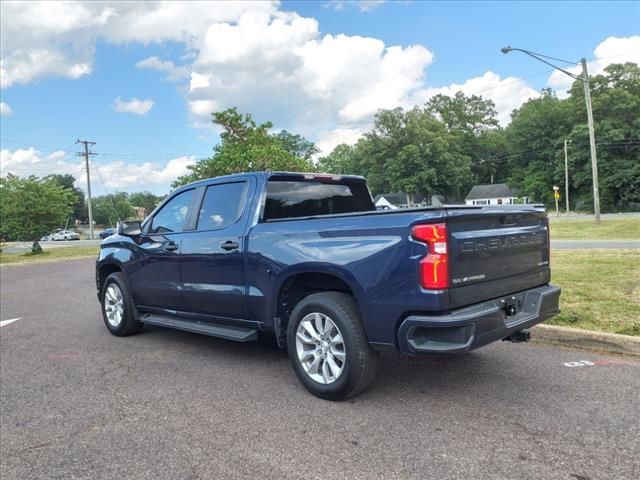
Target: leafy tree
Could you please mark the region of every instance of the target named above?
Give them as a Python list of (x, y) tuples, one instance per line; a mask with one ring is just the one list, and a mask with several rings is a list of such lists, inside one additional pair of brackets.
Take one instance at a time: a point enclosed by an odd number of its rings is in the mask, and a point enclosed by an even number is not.
[(412, 203), (412, 196), (416, 194), (430, 195), (437, 194), (453, 199), (459, 199), (463, 193), (461, 185), (465, 184), (470, 175), (470, 158), (463, 153), (455, 136), (449, 132), (443, 123), (427, 110), (416, 107), (408, 112), (400, 108), (379, 111), (375, 118), (374, 128), (361, 139), (356, 146), (356, 150), (363, 160), (371, 187), (374, 192), (403, 191), (410, 195), (408, 199)]
[(315, 144), (309, 141), (300, 135), (290, 133), (285, 130), (283, 130), (274, 137), (281, 142), (283, 149), (295, 157), (309, 161), (311, 161), (313, 155), (319, 151)]
[(72, 191), (59, 185), (54, 179), (39, 179), (33, 176), (26, 178), (20, 178), (10, 174), (5, 178), (0, 178), (0, 237), (9, 240), (21, 240), (34, 242), (34, 252), (41, 250), (38, 244), (39, 239), (57, 227), (62, 227), (73, 212), (73, 206), (76, 199)]
[(147, 191), (143, 191), (129, 194), (128, 199), (130, 204), (134, 207), (139, 207), (144, 208), (146, 214), (150, 214), (161, 201), (163, 197), (155, 195)]
[(493, 101), (477, 95), (466, 96), (460, 91), (453, 96), (437, 95), (431, 98), (425, 105), (425, 109), (443, 122), (450, 133), (455, 137), (455, 141), (463, 154), (470, 158), (472, 176), (464, 180), (461, 190), (467, 191), (474, 184), (490, 183), (492, 178), (497, 182), (505, 179), (503, 175), (498, 175), (504, 171), (499, 168), (501, 156), (505, 154), (505, 142), (502, 130), (498, 129), (497, 113)]
[(98, 224), (115, 226), (118, 220), (124, 220), (135, 216), (135, 211), (129, 200), (129, 195), (125, 192), (117, 192), (115, 193), (96, 197), (92, 199), (92, 209), (94, 221)]
[(567, 104), (561, 100), (550, 90), (544, 90), (541, 97), (530, 100), (513, 112), (511, 122), (505, 130), (506, 137), (510, 151), (505, 155), (511, 172), (510, 183), (520, 188), (523, 194), (550, 205), (553, 204), (553, 185), (563, 186), (564, 171), (563, 142), (572, 128)]
[(332, 152), (318, 160), (317, 169), (322, 172), (337, 174), (349, 174), (364, 175), (365, 173), (359, 158), (356, 153), (356, 147), (345, 144), (341, 144), (336, 146)]
[[(612, 64), (606, 68), (603, 74), (592, 77), (590, 81), (597, 147), (601, 207), (603, 211), (622, 210), (640, 202), (640, 66), (634, 63)], [(570, 91), (570, 96), (566, 101), (573, 126), (569, 137), (572, 142), (569, 150), (572, 197), (586, 208), (591, 209), (593, 204), (591, 160), (586, 122), (587, 117), (582, 82), (576, 81)]]
[[(213, 123), (221, 127), (223, 131), (220, 144), (215, 147), (213, 156), (207, 159), (201, 160), (188, 168), (193, 172), (179, 178), (172, 185), (176, 187), (200, 179), (241, 172), (268, 170), (299, 171), (313, 171), (313, 164), (307, 159), (296, 156), (296, 154), (306, 154), (310, 150), (300, 147), (302, 143), (287, 133), (279, 138), (269, 133), (272, 126), (271, 122), (257, 124), (252, 118), (250, 114), (240, 114), (235, 107), (224, 111), (213, 113)], [(294, 154), (286, 148), (303, 148)], [(287, 141), (288, 147), (284, 146), (283, 141)]]
[(76, 180), (71, 174), (51, 174), (44, 178), (53, 181), (63, 188), (70, 190), (76, 198), (73, 207), (73, 217), (78, 220), (82, 221), (86, 221), (88, 217), (87, 205), (86, 204), (84, 192), (74, 185)]

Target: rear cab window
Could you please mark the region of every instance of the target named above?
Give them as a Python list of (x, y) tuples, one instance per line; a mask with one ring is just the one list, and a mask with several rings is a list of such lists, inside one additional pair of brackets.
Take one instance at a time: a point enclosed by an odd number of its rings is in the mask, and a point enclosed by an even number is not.
[(269, 179), (268, 183), (263, 215), (263, 221), (313, 216), (365, 212), (376, 210), (365, 181), (356, 179), (341, 179), (335, 180), (331, 177), (320, 177), (314, 176), (309, 179), (301, 179), (279, 178)]
[(236, 222), (241, 216), (245, 202), (248, 186), (248, 182), (244, 181), (242, 182), (236, 182), (212, 185), (207, 187), (198, 216), (197, 230), (214, 230), (224, 228)]

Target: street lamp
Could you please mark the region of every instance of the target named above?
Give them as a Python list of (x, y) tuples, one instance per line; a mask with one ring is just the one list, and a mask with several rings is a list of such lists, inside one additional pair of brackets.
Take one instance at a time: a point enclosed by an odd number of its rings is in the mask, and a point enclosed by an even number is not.
[(595, 219), (596, 223), (600, 223), (600, 214), (599, 193), (597, 164), (596, 147), (592, 109), (586, 59), (581, 58), (582, 71), (582, 75), (576, 75), (547, 61), (543, 57), (561, 61), (563, 60), (558, 59), (519, 48), (513, 48), (508, 46), (502, 48), (501, 52), (506, 54), (512, 51), (519, 51), (531, 57), (556, 69), (577, 80), (581, 80), (583, 83), (588, 121), (588, 125), (590, 140), (590, 148), (592, 169)]

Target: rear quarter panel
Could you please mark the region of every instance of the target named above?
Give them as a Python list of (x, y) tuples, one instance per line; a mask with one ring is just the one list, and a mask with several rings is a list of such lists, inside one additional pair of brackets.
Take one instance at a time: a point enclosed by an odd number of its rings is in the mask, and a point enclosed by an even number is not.
[(444, 210), (384, 214), (347, 216), (258, 223), (249, 231), (246, 261), (249, 312), (252, 317), (262, 322), (267, 329), (272, 327), (280, 289), (286, 280), (299, 273), (328, 273), (340, 278), (351, 288), (362, 313), (364, 326), (370, 342), (394, 344), (396, 324), (404, 312), (415, 310), (441, 310), (447, 306), (447, 292), (428, 292), (420, 288), (417, 279), (417, 260), (425, 254), (425, 246), (410, 239), (411, 227), (417, 222), (437, 221), (445, 217)]

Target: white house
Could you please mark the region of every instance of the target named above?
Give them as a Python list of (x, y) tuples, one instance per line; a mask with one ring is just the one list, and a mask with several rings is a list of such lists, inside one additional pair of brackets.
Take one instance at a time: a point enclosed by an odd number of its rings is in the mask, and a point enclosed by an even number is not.
[[(387, 210), (391, 209), (393, 210), (401, 208), (409, 208), (407, 194), (403, 192), (397, 192), (399, 193), (379, 194), (374, 197), (374, 203), (377, 209), (382, 210)], [(413, 202), (412, 207), (419, 207), (427, 205), (425, 197), (416, 193), (413, 197)]]
[(465, 199), (466, 205), (508, 205), (515, 204), (519, 197), (521, 202), (522, 203), (529, 203), (529, 198), (525, 196), (520, 198), (507, 184), (501, 183), (499, 184), (481, 185), (477, 185), (472, 188)]

